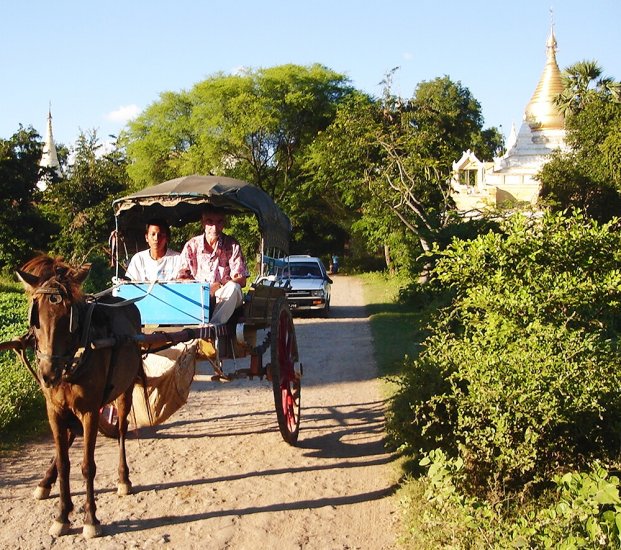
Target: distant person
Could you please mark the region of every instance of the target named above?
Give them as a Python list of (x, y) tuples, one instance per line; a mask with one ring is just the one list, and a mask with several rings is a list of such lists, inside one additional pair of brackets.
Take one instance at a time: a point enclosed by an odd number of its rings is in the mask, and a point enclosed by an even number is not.
[(337, 255), (332, 255), (331, 258), (330, 269), (330, 273), (333, 274), (337, 274), (339, 269), (339, 259)]
[(166, 221), (159, 219), (152, 219), (146, 222), (145, 239), (148, 245), (148, 249), (139, 252), (132, 257), (126, 272), (126, 278), (131, 280), (148, 282), (155, 281), (169, 281), (174, 280), (178, 272), (180, 256), (179, 252), (169, 249), (168, 245), (170, 237), (170, 227)]
[(210, 295), (215, 298), (216, 304), (210, 321), (214, 324), (223, 324), (231, 317), (235, 309), (241, 306), (243, 302), (243, 296), (242, 289), (246, 284), (248, 273), (244, 257), (239, 242), (233, 237), (222, 232), (226, 222), (226, 215), (224, 210), (209, 205), (202, 210), (201, 219), (204, 230), (202, 234), (192, 238), (185, 245), (181, 253), (180, 265), (177, 275), (177, 279), (202, 281), (210, 283)]

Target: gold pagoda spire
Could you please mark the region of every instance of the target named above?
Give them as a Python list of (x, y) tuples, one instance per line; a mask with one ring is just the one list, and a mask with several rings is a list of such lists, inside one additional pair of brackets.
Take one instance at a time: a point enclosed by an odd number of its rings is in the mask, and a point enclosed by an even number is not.
[(524, 117), (533, 130), (550, 129), (564, 129), (564, 118), (553, 101), (563, 90), (563, 85), (560, 71), (556, 59), (556, 55), (557, 43), (554, 32), (553, 26), (546, 44), (546, 63), (543, 72), (533, 95), (525, 110)]

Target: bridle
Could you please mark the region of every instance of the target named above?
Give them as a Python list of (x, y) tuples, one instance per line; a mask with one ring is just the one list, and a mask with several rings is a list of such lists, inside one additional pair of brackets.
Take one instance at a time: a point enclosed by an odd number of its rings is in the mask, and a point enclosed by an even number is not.
[[(96, 301), (89, 301), (82, 325), (81, 335), (78, 342), (77, 337), (80, 327), (80, 304), (72, 303), (70, 307), (69, 332), (74, 342), (73, 351), (65, 355), (60, 355), (44, 353), (40, 350), (38, 340), (35, 334), (35, 354), (38, 361), (48, 360), (54, 369), (62, 367), (62, 380), (69, 381), (75, 376), (86, 362), (90, 352), (89, 340), (92, 316)], [(36, 295), (48, 296), (50, 303), (58, 304), (69, 298), (67, 292), (61, 284), (57, 286), (51, 286), (47, 284), (34, 289), (28, 316), (30, 329), (34, 336), (34, 329), (39, 327), (38, 301)]]

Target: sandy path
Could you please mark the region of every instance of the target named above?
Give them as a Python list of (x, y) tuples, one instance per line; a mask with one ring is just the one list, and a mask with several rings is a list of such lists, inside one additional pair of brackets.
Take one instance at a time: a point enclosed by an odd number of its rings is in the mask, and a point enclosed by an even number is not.
[(278, 432), (271, 389), (267, 381), (240, 380), (225, 384), (211, 382), (207, 364), (201, 364), (186, 406), (159, 428), (143, 430), (128, 441), (128, 458), (135, 495), (116, 497), (117, 449), (114, 441), (100, 436), (96, 453), (98, 471), (96, 480), (98, 516), (104, 527), (104, 537), (87, 541), (81, 537), (84, 485), (80, 472), (80, 440), (72, 450), (72, 484), (75, 508), (71, 534), (55, 540), (47, 534), (57, 506), (57, 489), (47, 501), (34, 501), (31, 495), (52, 454), (51, 439), (32, 445), (13, 456), (0, 460), (0, 548), (94, 548), (103, 549), (172, 547), (176, 548), (241, 549), (261, 548), (298, 549), (394, 549), (397, 517), (393, 491), (397, 473), (393, 457), (383, 450), (383, 406), (371, 352), (371, 337), (358, 281), (338, 275), (333, 286), (332, 313), (329, 319), (294, 318), (304, 372), (302, 395), (302, 425), (297, 448), (285, 443)]

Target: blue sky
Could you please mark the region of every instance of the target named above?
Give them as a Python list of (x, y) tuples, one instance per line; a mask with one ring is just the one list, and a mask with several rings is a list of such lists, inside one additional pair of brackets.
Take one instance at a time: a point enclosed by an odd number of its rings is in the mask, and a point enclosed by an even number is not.
[(355, 87), (377, 96), (381, 95), (380, 81), (393, 67), (400, 67), (393, 79), (395, 93), (409, 98), (419, 82), (446, 75), (463, 84), (481, 104), (486, 126), (500, 126), (507, 136), (513, 123), (519, 126), (524, 109), (533, 92), (544, 67), (546, 41), (553, 18), (558, 44), (557, 59), (561, 68), (584, 59), (596, 59), (609, 75), (621, 80), (621, 0), (525, 0), (503, 1), (393, 0), (262, 0), (210, 1), (170, 0), (44, 1), (5, 2), (0, 19), (0, 75), (0, 138), (7, 139), (23, 124), (45, 135), (48, 104), (52, 106), (55, 141), (71, 146), (81, 131), (96, 130), (102, 140), (120, 131), (128, 117), (139, 112), (158, 99), (161, 92), (185, 90), (217, 72), (232, 73), (242, 67), (257, 68), (292, 63), (304, 65), (320, 63), (347, 76)]

